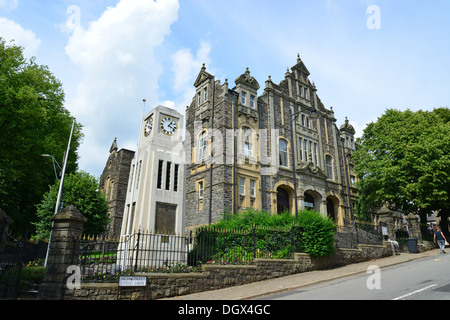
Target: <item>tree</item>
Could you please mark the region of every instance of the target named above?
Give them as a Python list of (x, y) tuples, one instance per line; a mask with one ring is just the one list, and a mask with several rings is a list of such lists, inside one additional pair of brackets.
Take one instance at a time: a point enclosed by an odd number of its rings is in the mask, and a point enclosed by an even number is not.
[[(11, 229), (17, 233), (32, 232), (32, 223), (35, 218), (35, 209), (49, 185), (54, 183), (55, 177), (51, 159), (42, 157), (42, 154), (49, 154), (55, 157), (62, 166), (64, 152), (66, 151), (73, 120), (68, 110), (64, 108), (64, 94), (61, 82), (49, 71), (48, 67), (37, 65), (34, 58), (28, 60), (23, 57), (23, 48), (16, 46), (12, 43), (8, 44), (0, 37), (0, 191), (0, 207), (15, 221)], [(77, 151), (82, 138), (81, 125), (77, 123), (74, 132), (67, 165), (67, 173), (77, 171)]]
[(360, 201), (361, 207), (372, 208), (388, 203), (393, 209), (407, 213), (419, 213), (423, 221), (427, 214), (434, 210), (440, 210), (442, 214), (448, 211), (450, 184), (450, 110), (446, 108), (440, 108), (432, 111), (402, 111), (390, 109), (374, 123), (370, 123), (364, 131), (363, 135), (358, 141), (359, 147), (353, 156), (355, 163), (355, 171), (359, 175)]
[[(106, 230), (107, 225), (110, 221), (108, 214), (109, 206), (103, 194), (98, 189), (98, 182), (96, 178), (88, 173), (81, 171), (69, 175), (65, 177), (64, 182), (62, 200), (63, 206), (74, 205), (87, 219), (83, 230), (83, 234), (90, 235), (98, 235), (102, 233)], [(58, 180), (44, 196), (42, 200), (37, 206), (37, 222), (33, 224), (36, 226), (36, 234), (35, 238), (40, 239), (48, 239), (52, 225), (51, 218), (54, 214), (58, 191), (60, 183)]]

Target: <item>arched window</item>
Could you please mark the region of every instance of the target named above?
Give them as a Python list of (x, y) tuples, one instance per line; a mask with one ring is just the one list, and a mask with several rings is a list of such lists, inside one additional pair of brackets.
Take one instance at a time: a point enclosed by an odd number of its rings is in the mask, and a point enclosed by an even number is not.
[(288, 167), (288, 149), (286, 140), (282, 139), (279, 139), (279, 162), (280, 166)]
[(328, 155), (326, 155), (325, 160), (326, 172), (326, 176), (327, 174), (328, 179), (333, 180), (333, 172), (332, 157)]

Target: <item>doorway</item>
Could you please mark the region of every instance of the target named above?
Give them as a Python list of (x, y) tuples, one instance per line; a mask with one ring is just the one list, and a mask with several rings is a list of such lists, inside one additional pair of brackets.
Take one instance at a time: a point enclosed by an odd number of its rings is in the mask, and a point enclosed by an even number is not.
[(277, 190), (277, 213), (280, 214), (286, 211), (290, 211), (290, 202), (289, 195), (288, 191), (281, 187), (278, 187)]

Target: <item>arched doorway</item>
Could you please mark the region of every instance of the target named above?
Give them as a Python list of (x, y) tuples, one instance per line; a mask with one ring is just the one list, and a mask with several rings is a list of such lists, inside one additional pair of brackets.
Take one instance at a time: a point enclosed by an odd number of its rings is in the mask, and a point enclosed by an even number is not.
[(277, 190), (277, 214), (280, 214), (285, 211), (290, 211), (290, 199), (289, 194), (287, 190), (281, 187), (278, 187)]
[(339, 224), (339, 206), (340, 202), (338, 198), (334, 196), (328, 196), (327, 199), (327, 216), (333, 220), (336, 224)]
[(314, 210), (314, 199), (312, 195), (308, 193), (305, 193), (304, 197), (305, 209)]
[(333, 201), (329, 198), (327, 198), (327, 216), (335, 221), (336, 221), (336, 215)]

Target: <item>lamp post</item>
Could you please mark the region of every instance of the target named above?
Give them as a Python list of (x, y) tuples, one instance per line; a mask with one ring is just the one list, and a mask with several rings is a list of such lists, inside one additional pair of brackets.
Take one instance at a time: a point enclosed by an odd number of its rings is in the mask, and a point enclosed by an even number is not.
[[(64, 181), (65, 172), (67, 164), (68, 157), (73, 133), (76, 120), (74, 117), (72, 125), (68, 144), (66, 153), (65, 154), (61, 177), (55, 209), (54, 214), (56, 215), (58, 212), (60, 206), (63, 187)], [(44, 267), (45, 266), (46, 268), (47, 264), (48, 256), (51, 240), (52, 235), (52, 231), (51, 229), (49, 240), (46, 256)], [(46, 156), (48, 155), (44, 155), (42, 156)]]
[[(300, 107), (300, 110), (294, 113), (290, 109), (291, 134), (291, 147), (292, 159), (294, 187), (295, 210), (295, 216), (297, 221), (298, 213), (298, 209), (297, 188), (296, 168), (295, 159), (295, 152), (293, 147), (294, 145), (294, 131), (296, 131), (296, 126), (294, 121), (295, 121), (299, 114), (300, 114), (304, 111)], [(310, 119), (314, 120), (318, 119), (319, 116), (316, 109), (314, 107), (310, 112)]]
[(62, 168), (61, 167), (54, 157), (52, 155), (48, 154), (42, 154), (42, 157), (51, 157), (52, 159), (52, 161), (55, 173), (55, 176), (57, 180), (61, 180), (58, 177), (56, 170), (56, 169), (55, 162), (58, 167), (60, 171), (61, 172), (62, 172)]

